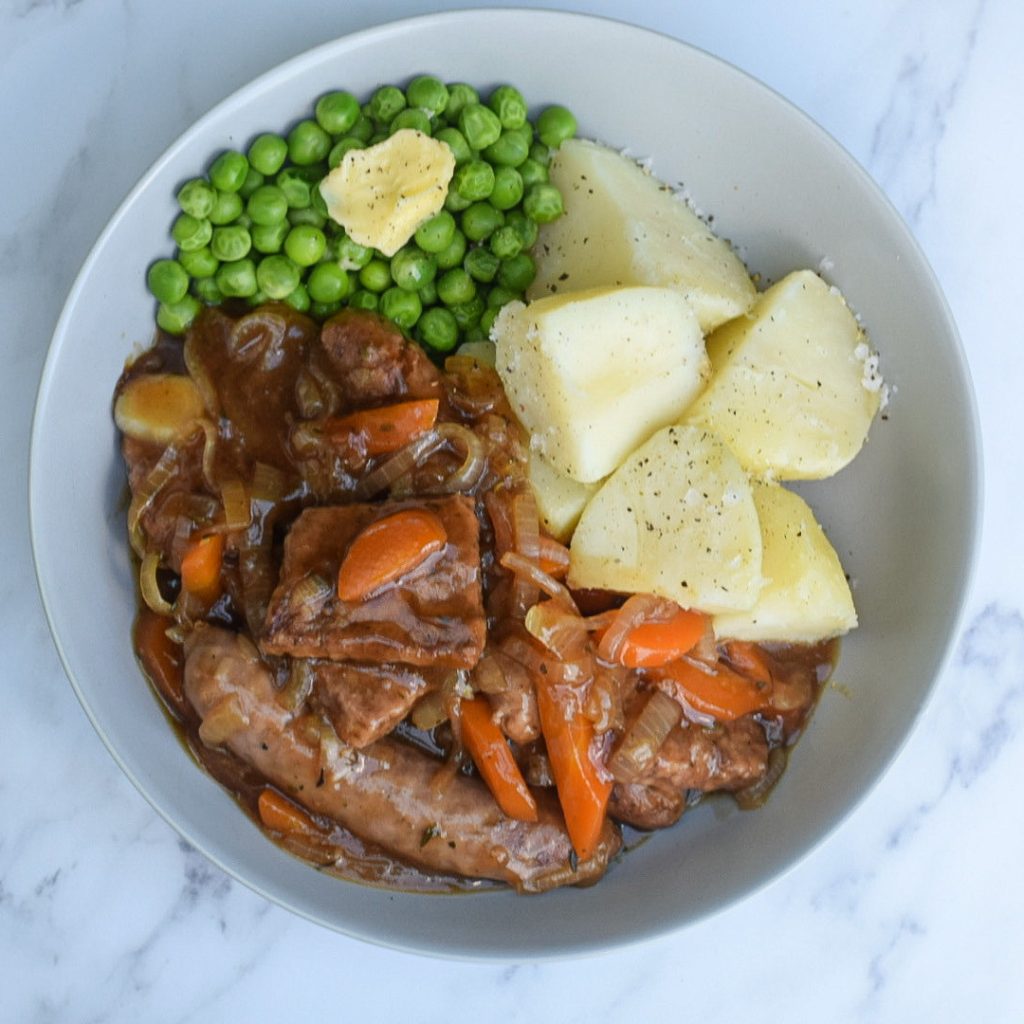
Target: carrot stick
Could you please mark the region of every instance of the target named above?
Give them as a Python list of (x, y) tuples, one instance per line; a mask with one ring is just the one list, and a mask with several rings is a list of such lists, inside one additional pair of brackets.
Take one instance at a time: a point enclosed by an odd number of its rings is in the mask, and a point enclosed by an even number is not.
[(565, 687), (557, 687), (546, 679), (536, 679), (536, 694), (541, 727), (567, 829), (575, 852), (581, 861), (586, 861), (596, 852), (613, 783), (601, 778), (589, 752), (594, 735), (592, 722), (584, 715), (575, 694), (564, 695)]
[(305, 811), (270, 787), (261, 790), (258, 799), (258, 813), (263, 824), (268, 828), (282, 833), (312, 836), (323, 839), (323, 831)]
[(681, 609), (669, 619), (642, 623), (628, 632), (619, 653), (619, 661), (629, 668), (655, 668), (676, 660), (693, 648), (702, 637), (707, 623), (707, 617), (699, 612)]
[(186, 708), (186, 699), (183, 692), (184, 661), (182, 647), (167, 636), (167, 629), (174, 625), (173, 619), (156, 613), (144, 606), (136, 619), (133, 635), (135, 650), (147, 677), (171, 708), (182, 714)]
[(328, 419), (324, 430), (330, 438), (341, 441), (350, 439), (355, 435), (361, 435), (365, 442), (366, 455), (373, 456), (392, 453), (402, 448), (418, 435), (433, 427), (438, 413), (439, 401), (435, 399), (425, 399), (405, 402), (379, 408), (362, 410), (340, 417)]
[(221, 590), (220, 576), (223, 558), (224, 540), (222, 534), (210, 534), (190, 542), (181, 563), (181, 578), (183, 588), (201, 599), (209, 606), (220, 596)]
[(671, 695), (680, 697), (697, 710), (724, 721), (730, 721), (755, 712), (765, 710), (770, 706), (771, 688), (737, 673), (720, 661), (708, 672), (685, 658), (660, 667), (654, 677)]
[(489, 703), (484, 697), (461, 701), (461, 736), (473, 760), (502, 811), (510, 817), (526, 821), (536, 821), (538, 817), (537, 805), (522, 775), (503, 734), (492, 718)]
[(357, 535), (351, 543), (338, 571), (338, 596), (343, 600), (352, 602), (361, 600), (380, 587), (406, 575), (432, 554), (443, 549), (447, 541), (447, 534), (443, 524), (436, 514), (425, 509), (407, 509), (373, 522)]

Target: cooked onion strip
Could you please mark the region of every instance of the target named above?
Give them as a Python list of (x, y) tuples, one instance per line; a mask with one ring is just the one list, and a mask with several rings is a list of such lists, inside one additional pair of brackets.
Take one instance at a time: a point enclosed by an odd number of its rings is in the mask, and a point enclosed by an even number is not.
[(233, 359), (240, 361), (246, 361), (256, 358), (267, 346), (279, 346), (283, 341), (288, 328), (287, 321), (279, 314), (266, 309), (261, 309), (243, 316), (235, 322), (228, 339), (228, 343)]
[(470, 491), (479, 481), (486, 467), (487, 456), (482, 440), (472, 431), (463, 425), (451, 422), (437, 424), (436, 433), (446, 441), (463, 450), (465, 454), (463, 463), (442, 482), (442, 489), (447, 493), (462, 493)]
[(558, 601), (551, 600), (531, 606), (526, 615), (525, 626), (529, 633), (564, 662), (577, 662), (589, 656), (589, 635), (580, 616), (568, 611)]
[(310, 660), (305, 658), (293, 658), (291, 662), (288, 682), (276, 695), (277, 704), (293, 713), (297, 713), (303, 706), (312, 692), (315, 676)]
[(423, 731), (428, 731), (448, 720), (448, 711), (445, 705), (444, 698), (440, 690), (436, 690), (427, 694), (416, 703), (410, 714), (410, 718), (414, 727)]
[(423, 463), (431, 455), (444, 445), (445, 440), (436, 429), (422, 434), (388, 459), (376, 467), (358, 482), (352, 492), (353, 496), (356, 500), (365, 500), (373, 497), (385, 490), (410, 471)]
[(221, 495), (224, 508), (225, 524), (229, 531), (236, 531), (248, 528), (252, 521), (251, 503), (244, 484), (237, 478), (230, 478), (223, 481), (221, 488)]
[(157, 578), (157, 573), (160, 567), (160, 555), (156, 552), (147, 552), (142, 559), (139, 574), (140, 590), (144, 601), (148, 608), (159, 615), (171, 616), (174, 614), (174, 608), (162, 597)]
[(275, 503), (283, 498), (287, 484), (286, 477), (283, 471), (266, 463), (257, 461), (254, 465), (252, 482), (250, 490), (251, 498), (256, 501)]
[(627, 729), (608, 761), (608, 768), (616, 781), (629, 784), (639, 781), (651, 768), (661, 747), (672, 728), (678, 725), (682, 717), (682, 709), (678, 703), (660, 691), (655, 690), (651, 694), (640, 714)]
[(216, 468), (216, 460), (218, 437), (216, 426), (211, 420), (203, 419), (198, 424), (204, 434), (204, 445), (202, 459), (202, 467), (204, 480), (212, 491), (217, 491)]
[(185, 365), (202, 399), (209, 416), (215, 420), (220, 416), (220, 405), (216, 390), (212, 382), (211, 378), (196, 349), (198, 333), (189, 331), (183, 345), (183, 356)]
[(158, 460), (133, 495), (128, 512), (128, 531), (132, 548), (138, 557), (144, 558), (146, 554), (146, 545), (141, 523), (142, 517), (167, 483), (177, 475), (179, 451), (177, 445), (171, 444), (166, 447)]
[(634, 594), (624, 604), (602, 638), (600, 643), (598, 652), (601, 658), (609, 662), (618, 662), (621, 650), (630, 632), (642, 623), (666, 620), (678, 611), (678, 605), (671, 601), (648, 594)]
[(500, 558), (500, 565), (516, 575), (525, 577), (541, 591), (558, 602), (568, 611), (578, 615), (578, 609), (568, 589), (561, 583), (545, 572), (534, 562), (515, 552), (508, 552)]

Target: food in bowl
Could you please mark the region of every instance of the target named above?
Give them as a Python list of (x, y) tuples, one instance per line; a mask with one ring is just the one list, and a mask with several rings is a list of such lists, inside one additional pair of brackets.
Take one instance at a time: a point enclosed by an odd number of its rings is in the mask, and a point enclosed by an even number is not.
[[(759, 297), (736, 254), (653, 179), (611, 149), (571, 140), (575, 121), (557, 106), (530, 125), (519, 93), (503, 86), (482, 105), (477, 95), (421, 76), (405, 89), (379, 88), (364, 111), (336, 92), (281, 145), (262, 135), (248, 153), (218, 157), (204, 193), (198, 178), (183, 189), (175, 236), (182, 253), (149, 269), (162, 334), (121, 376), (114, 403), (132, 495), (128, 521), (143, 601), (135, 632), (136, 652), (196, 757), (280, 843), (340, 875), (411, 889), (505, 883), (524, 893), (597, 881), (623, 846), (622, 830), (670, 827), (704, 792), (727, 791), (748, 808), (763, 803), (809, 717), (837, 655), (836, 638), (857, 623), (843, 569), (807, 504), (774, 480), (829, 476), (859, 450), (879, 400), (871, 353), (843, 298), (813, 275), (796, 273)], [(629, 238), (654, 238), (667, 222), (688, 231), (673, 262), (670, 231), (653, 263), (636, 246), (626, 263), (588, 263), (591, 231), (621, 243), (625, 212), (614, 193), (630, 201)], [(414, 190), (399, 184), (406, 144), (416, 147)], [(755, 437), (784, 399), (791, 424)], [(352, 202), (361, 169), (376, 176), (364, 203)], [(371, 131), (364, 140), (347, 134), (363, 118)], [(443, 204), (405, 200), (442, 190)], [(523, 302), (535, 276), (547, 293)], [(223, 221), (202, 226), (205, 205)]]

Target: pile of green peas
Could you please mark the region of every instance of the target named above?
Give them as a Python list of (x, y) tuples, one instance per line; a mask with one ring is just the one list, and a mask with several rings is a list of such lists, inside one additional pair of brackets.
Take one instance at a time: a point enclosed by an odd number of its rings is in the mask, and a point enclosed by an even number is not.
[[(148, 268), (147, 285), (159, 304), (156, 322), (167, 333), (183, 334), (203, 307), (234, 299), (255, 306), (276, 299), (321, 320), (345, 306), (377, 311), (436, 352), (448, 352), (463, 341), (485, 339), (501, 306), (524, 295), (537, 273), (531, 253), (539, 227), (564, 213), (562, 194), (547, 178), (551, 151), (576, 134), (576, 119), (566, 107), (550, 106), (531, 123), (523, 96), (514, 86), (500, 85), (484, 100), (472, 86), (421, 74), (402, 88), (381, 85), (364, 105), (344, 90), (327, 93), (315, 103), (314, 117), (299, 121), (286, 136), (268, 133), (257, 136), (246, 151), (229, 150), (216, 157), (205, 176), (185, 182), (176, 196), (181, 211), (170, 230), (178, 251), (173, 259), (159, 259)], [(404, 128), (419, 130), (449, 145), (457, 165), (443, 209), (418, 227), (413, 238), (392, 257), (355, 242), (329, 216), (318, 184), (349, 150), (369, 147)]]

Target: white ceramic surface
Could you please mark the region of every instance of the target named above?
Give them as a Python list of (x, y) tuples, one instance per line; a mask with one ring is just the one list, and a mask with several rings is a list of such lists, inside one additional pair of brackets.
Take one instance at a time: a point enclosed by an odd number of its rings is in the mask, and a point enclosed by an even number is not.
[[(371, 941), (442, 955), (531, 957), (580, 952), (644, 938), (693, 922), (757, 888), (801, 856), (862, 798), (905, 739), (949, 648), (966, 586), (977, 520), (978, 458), (975, 417), (962, 351), (938, 288), (911, 236), (867, 176), (816, 126), (773, 93), (725, 64), (667, 38), (607, 21), (543, 13), (486, 12), (432, 17), (386, 26), (325, 45), (272, 71), (224, 102), (175, 143), (142, 180), (109, 224), (72, 289), (44, 372), (34, 430), (31, 487), (33, 539), (45, 604), (64, 664), (101, 738), (154, 807), (212, 859), (256, 890), (314, 920)], [(834, 482), (805, 487), (855, 583), (862, 628), (845, 643), (838, 678), (845, 690), (828, 694), (766, 812), (742, 815), (712, 803), (623, 859), (597, 888), (525, 900), (508, 893), (454, 898), (384, 893), (319, 875), (262, 839), (224, 793), (189, 762), (137, 672), (128, 646), (134, 596), (118, 498), (123, 476), (109, 413), (110, 392), (126, 354), (150, 338), (152, 307), (142, 286), (144, 264), (165, 247), (176, 187), (220, 150), (305, 116), (314, 97), (334, 86), (365, 94), (381, 81), (401, 81), (425, 69), (483, 85), (514, 79), (533, 103), (564, 102), (580, 114), (581, 132), (651, 158), (661, 178), (683, 183), (725, 236), (736, 240), (751, 268), (771, 278), (801, 266), (825, 265), (869, 329), (897, 395), (862, 456)], [(614, 62), (633, 88), (608, 91), (604, 70)], [(565, 37), (574, 39), (574, 74), (567, 78), (558, 60)], [(500, 52), (484, 40), (502, 39)]]

